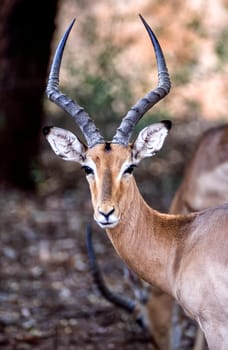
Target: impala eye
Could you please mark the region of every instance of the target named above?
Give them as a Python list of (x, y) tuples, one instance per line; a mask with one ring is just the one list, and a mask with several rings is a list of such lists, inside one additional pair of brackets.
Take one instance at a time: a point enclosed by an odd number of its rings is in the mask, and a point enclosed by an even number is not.
[(133, 171), (136, 166), (137, 165), (133, 164), (131, 165), (125, 170), (123, 174), (132, 174)]
[(87, 175), (94, 174), (94, 173), (93, 169), (88, 166), (82, 166), (82, 170), (83, 168), (86, 174)]

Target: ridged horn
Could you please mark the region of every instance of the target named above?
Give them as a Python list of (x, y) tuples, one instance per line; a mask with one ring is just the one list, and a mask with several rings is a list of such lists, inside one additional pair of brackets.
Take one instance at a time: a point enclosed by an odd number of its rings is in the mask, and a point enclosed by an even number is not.
[(88, 147), (90, 148), (99, 143), (104, 143), (104, 139), (101, 135), (99, 131), (96, 127), (94, 121), (90, 117), (85, 110), (74, 101), (62, 93), (59, 89), (59, 75), (62, 57), (66, 42), (72, 28), (75, 22), (75, 18), (71, 23), (61, 39), (57, 47), (52, 63), (46, 89), (46, 93), (49, 99), (60, 107), (71, 116), (80, 128), (86, 140)]
[(119, 144), (128, 145), (131, 136), (135, 127), (138, 122), (149, 109), (162, 99), (169, 93), (171, 86), (170, 78), (166, 64), (165, 58), (159, 43), (155, 35), (150, 27), (143, 17), (139, 15), (147, 31), (152, 43), (155, 53), (157, 65), (158, 73), (158, 83), (157, 87), (142, 98), (137, 101), (135, 105), (131, 107), (131, 108), (123, 119), (113, 138), (112, 142)]
[(135, 316), (135, 320), (145, 334), (151, 342), (156, 350), (160, 350), (156, 340), (151, 333), (149, 335), (149, 331), (147, 323), (145, 322), (143, 310), (141, 310), (141, 306), (136, 301), (123, 296), (118, 295), (112, 292), (106, 285), (101, 274), (97, 261), (93, 245), (91, 224), (88, 224), (86, 231), (86, 240), (87, 250), (91, 272), (93, 277), (94, 283), (97, 287), (103, 297), (108, 301), (114, 305), (134, 315)]
[(133, 313), (135, 309), (137, 303), (133, 300), (128, 299), (118, 295), (110, 291), (108, 287), (106, 285), (101, 274), (96, 258), (93, 246), (92, 237), (92, 233), (91, 224), (87, 225), (86, 234), (86, 241), (87, 249), (89, 260), (90, 267), (92, 274), (94, 282), (100, 292), (105, 299), (117, 306), (121, 308), (130, 313)]

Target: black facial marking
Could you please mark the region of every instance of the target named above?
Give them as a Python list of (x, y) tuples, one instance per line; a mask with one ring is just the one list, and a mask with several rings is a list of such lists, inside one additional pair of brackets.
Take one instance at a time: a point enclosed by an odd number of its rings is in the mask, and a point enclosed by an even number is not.
[(111, 142), (105, 142), (104, 150), (107, 151), (111, 151)]

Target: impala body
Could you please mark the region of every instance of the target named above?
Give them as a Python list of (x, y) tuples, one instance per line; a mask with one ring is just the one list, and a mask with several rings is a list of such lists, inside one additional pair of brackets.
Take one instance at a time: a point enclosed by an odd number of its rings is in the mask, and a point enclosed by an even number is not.
[(212, 206), (224, 203), (228, 201), (228, 124), (224, 124), (207, 130), (202, 136), (192, 158), (185, 171), (183, 180), (178, 190), (175, 195), (170, 208), (170, 212), (183, 214), (197, 211), (208, 208)]
[(123, 119), (113, 138), (109, 143), (105, 141), (86, 112), (74, 102), (60, 92), (58, 86), (58, 79), (61, 59), (66, 40), (72, 27), (72, 23), (59, 43), (53, 62), (47, 87), (47, 93), (48, 97), (71, 115), (79, 125), (86, 139), (87, 146), (69, 131), (54, 127), (44, 127), (44, 134), (56, 154), (66, 160), (79, 162), (85, 170), (90, 189), (94, 212), (94, 218), (98, 225), (105, 229), (115, 249), (128, 266), (141, 278), (151, 284), (156, 286), (176, 299), (190, 317), (196, 320), (205, 334), (210, 349), (215, 350), (228, 349), (228, 333), (226, 329), (228, 322), (228, 220), (228, 204), (202, 212), (186, 215), (173, 215), (163, 214), (150, 208), (145, 202), (140, 193), (132, 174), (133, 169), (142, 159), (155, 155), (161, 148), (171, 126), (170, 121), (164, 121), (150, 125), (142, 130), (135, 141), (131, 143), (130, 138), (136, 124), (146, 111), (168, 94), (170, 87), (170, 81), (164, 57), (159, 44), (153, 32), (145, 20), (141, 17), (155, 50), (158, 68), (158, 86), (135, 104)]
[[(196, 327), (196, 323), (189, 319), (177, 303), (173, 304), (173, 299), (168, 294), (160, 292), (160, 289), (152, 288), (147, 298), (147, 288), (142, 284), (142, 280), (138, 279), (129, 272), (127, 279), (135, 293), (135, 299), (128, 298), (124, 295), (119, 295), (108, 288), (101, 274), (101, 271), (97, 262), (93, 246), (91, 230), (87, 230), (87, 241), (88, 253), (94, 282), (103, 296), (109, 301), (115, 305), (122, 308), (126, 311), (132, 313), (136, 320), (143, 328), (150, 331), (152, 343), (155, 343), (160, 350), (166, 350), (170, 349), (175, 350), (202, 350), (206, 349), (202, 333)], [(177, 214), (184, 214), (205, 209), (211, 206), (219, 205), (227, 201), (228, 197), (228, 124), (210, 128), (201, 136), (194, 153), (186, 168), (182, 182), (177, 191), (171, 204), (170, 213)]]
[[(132, 314), (136, 321), (144, 329), (150, 330), (151, 340), (161, 350), (177, 350), (181, 349), (190, 350), (202, 350), (206, 349), (202, 332), (196, 330), (196, 323), (189, 319), (178, 304), (173, 302), (173, 298), (159, 289), (152, 287), (148, 294), (148, 284), (146, 287), (129, 269), (126, 278), (135, 295), (135, 299), (128, 298), (124, 295), (118, 295), (107, 286), (102, 276), (100, 267), (97, 261), (92, 239), (92, 231), (88, 227), (87, 234), (87, 249), (91, 267), (94, 282), (103, 297), (115, 305)], [(210, 128), (201, 136), (192, 158), (186, 168), (182, 182), (177, 191), (171, 204), (170, 213), (177, 214), (184, 214), (197, 211), (226, 202), (228, 198), (228, 124), (224, 124), (216, 127)]]

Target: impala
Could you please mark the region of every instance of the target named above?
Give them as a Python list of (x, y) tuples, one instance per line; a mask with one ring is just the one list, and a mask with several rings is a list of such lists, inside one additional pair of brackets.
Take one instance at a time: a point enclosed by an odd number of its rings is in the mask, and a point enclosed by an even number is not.
[(183, 180), (175, 195), (170, 208), (170, 213), (180, 213), (184, 214), (201, 210), (208, 208), (212, 206), (221, 204), (228, 201), (228, 124), (218, 126), (208, 129), (201, 137), (196, 149), (191, 160), (186, 168)]
[(87, 144), (83, 143), (71, 132), (60, 128), (52, 127), (45, 127), (43, 131), (54, 152), (63, 159), (78, 162), (85, 170), (90, 189), (94, 213), (94, 219), (100, 227), (104, 228), (116, 251), (122, 259), (139, 277), (175, 298), (189, 316), (197, 321), (204, 333), (211, 350), (224, 350), (228, 348), (228, 333), (226, 328), (228, 323), (228, 235), (227, 229), (228, 219), (228, 204), (204, 211), (186, 215), (163, 214), (149, 207), (143, 199), (138, 189), (132, 173), (134, 169), (142, 159), (155, 155), (161, 148), (171, 126), (171, 122), (165, 121), (148, 126), (141, 131), (135, 141), (131, 143), (130, 139), (136, 124), (143, 115), (156, 103), (166, 96), (170, 89), (170, 80), (163, 53), (155, 36), (148, 24), (141, 18), (154, 47), (158, 69), (158, 86), (135, 104), (125, 116), (111, 141), (105, 141), (95, 124), (82, 107), (59, 91), (59, 73), (62, 56), (66, 41), (74, 22), (72, 22), (59, 43), (53, 60), (46, 91), (49, 99), (59, 106), (73, 117), (84, 135)]
[[(115, 305), (133, 314), (140, 325), (149, 330), (152, 335), (152, 341), (162, 350), (166, 350), (170, 349), (175, 350), (201, 350), (205, 349), (204, 340), (201, 331), (196, 332), (196, 326), (194, 322), (185, 315), (177, 303), (173, 304), (173, 299), (168, 295), (153, 288), (145, 300), (145, 287), (141, 284), (138, 292), (140, 279), (132, 284), (132, 288), (136, 295), (134, 300), (123, 295), (118, 295), (107, 287), (102, 276), (98, 263), (97, 263), (92, 240), (92, 232), (88, 228), (87, 233), (87, 244), (92, 274), (96, 285), (104, 298), (108, 300)], [(205, 209), (209, 207), (222, 204), (228, 200), (228, 124), (224, 124), (208, 129), (200, 138), (192, 157), (187, 166), (184, 173), (183, 179), (172, 201), (169, 212), (176, 214), (184, 214)]]

